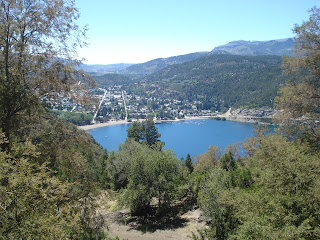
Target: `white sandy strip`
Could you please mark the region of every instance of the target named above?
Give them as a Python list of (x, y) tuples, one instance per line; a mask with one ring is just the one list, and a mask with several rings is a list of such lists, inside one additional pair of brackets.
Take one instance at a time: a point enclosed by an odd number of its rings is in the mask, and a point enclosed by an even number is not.
[(128, 124), (130, 123), (125, 120), (121, 120), (117, 121), (112, 121), (104, 123), (99, 123), (90, 125), (78, 126), (78, 128), (88, 131), (86, 130), (89, 130), (97, 128), (110, 126), (115, 125), (124, 124)]
[[(90, 125), (78, 126), (78, 128), (85, 130), (85, 131), (90, 130), (97, 128), (110, 126), (114, 125), (125, 124), (129, 124), (133, 122), (128, 122), (125, 120), (120, 120), (118, 121), (111, 121), (104, 123), (98, 123)], [(185, 119), (167, 120), (163, 120), (159, 122), (174, 122), (188, 120), (204, 120), (210, 118), (210, 117), (203, 116), (199, 116), (197, 117), (185, 117)], [(132, 120), (135, 121), (144, 121), (144, 119), (140, 119), (138, 120)]]

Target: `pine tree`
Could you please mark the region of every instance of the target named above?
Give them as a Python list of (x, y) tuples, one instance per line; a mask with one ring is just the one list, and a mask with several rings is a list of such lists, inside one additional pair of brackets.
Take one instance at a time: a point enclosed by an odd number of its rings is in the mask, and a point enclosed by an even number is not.
[(188, 152), (185, 162), (185, 165), (188, 169), (190, 174), (191, 173), (192, 173), (194, 169), (192, 160), (190, 155)]
[[(129, 138), (133, 139), (137, 142), (144, 143), (153, 148), (162, 149), (164, 143), (160, 142), (159, 138), (161, 137), (161, 134), (159, 133), (157, 128), (152, 118), (147, 118), (145, 121), (141, 122), (133, 122), (132, 126), (127, 130), (128, 135), (126, 136)], [(158, 145), (156, 144), (159, 143)]]

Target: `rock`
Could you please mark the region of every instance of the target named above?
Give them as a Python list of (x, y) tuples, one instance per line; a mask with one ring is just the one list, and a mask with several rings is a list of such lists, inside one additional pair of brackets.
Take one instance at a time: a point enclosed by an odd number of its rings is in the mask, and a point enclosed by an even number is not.
[(271, 108), (265, 107), (257, 109), (237, 109), (232, 111), (231, 114), (232, 117), (246, 117), (251, 118), (249, 117), (260, 118), (268, 118), (272, 117), (275, 113), (275, 110)]

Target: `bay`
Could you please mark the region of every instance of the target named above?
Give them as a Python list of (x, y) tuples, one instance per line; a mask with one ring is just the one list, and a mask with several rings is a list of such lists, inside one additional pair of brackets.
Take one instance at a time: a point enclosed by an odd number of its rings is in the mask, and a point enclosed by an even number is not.
[[(184, 120), (186, 121), (170, 122), (166, 122), (159, 124), (155, 124), (161, 134), (160, 140), (165, 142), (165, 148), (174, 150), (178, 158), (186, 157), (189, 152), (192, 157), (202, 153), (203, 153), (208, 149), (210, 145), (218, 146), (223, 151), (227, 145), (236, 143), (241, 141), (245, 141), (246, 138), (254, 135), (254, 130), (257, 125), (255, 124), (230, 121), (204, 120)], [(127, 129), (130, 128), (131, 124), (124, 124), (120, 125), (116, 125), (93, 129), (88, 131), (101, 146), (109, 151), (118, 149), (119, 144), (125, 142), (127, 135)]]

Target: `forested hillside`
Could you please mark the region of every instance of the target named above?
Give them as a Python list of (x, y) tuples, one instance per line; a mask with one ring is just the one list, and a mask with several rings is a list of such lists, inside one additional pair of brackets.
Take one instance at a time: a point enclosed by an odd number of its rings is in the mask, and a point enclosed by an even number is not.
[(280, 86), (284, 84), (286, 77), (282, 76), (282, 72), (281, 68), (282, 58), (277, 56), (258, 56), (254, 57), (229, 55), (225, 54), (219, 54), (199, 58), (193, 61), (181, 64), (176, 64), (168, 67), (153, 74), (146, 76), (144, 80), (147, 90), (149, 85), (155, 85), (159, 88), (156, 90), (158, 94), (165, 94), (169, 90), (174, 91), (174, 94), (182, 99), (195, 100), (200, 99), (205, 101), (209, 109), (212, 107), (219, 109), (219, 104), (227, 108), (232, 106), (237, 107), (243, 106), (250, 107), (273, 106), (273, 101)]
[(94, 78), (99, 87), (107, 87), (116, 85), (120, 85), (129, 84), (133, 82), (133, 79), (137, 78), (135, 76), (112, 73), (108, 73), (110, 74), (106, 74), (99, 76), (94, 76)]
[(265, 41), (234, 41), (224, 45), (219, 46), (215, 48), (210, 52), (214, 53), (217, 52), (224, 51), (230, 54), (237, 55), (254, 56), (269, 55), (286, 56), (290, 56), (293, 54), (293, 50), (294, 42), (292, 38), (284, 39)]
[(137, 64), (131, 66), (121, 71), (119, 72), (123, 74), (141, 75), (145, 75), (153, 73), (168, 66), (185, 62), (191, 61), (197, 58), (208, 55), (210, 53), (206, 52), (195, 52), (197, 53), (192, 53), (184, 55), (175, 56), (173, 57), (156, 59), (149, 61), (145, 63)]
[(94, 85), (93, 79), (82, 71), (76, 69), (77, 62), (72, 56), (74, 43), (83, 44), (83, 40), (78, 35), (85, 35), (85, 30), (77, 25), (78, 13), (72, 1), (56, 0), (50, 1), (37, 0), (33, 1), (2, 1), (0, 12), (0, 36), (0, 109), (0, 239), (105, 239), (107, 234), (103, 230), (104, 220), (97, 210), (95, 199), (99, 188), (107, 188), (105, 165), (107, 158), (107, 152), (94, 141), (92, 137), (72, 124), (62, 121), (45, 108), (50, 103), (58, 103), (62, 101), (63, 97), (73, 99), (82, 104), (91, 102), (87, 97), (88, 87)]
[(227, 54), (249, 56), (274, 55), (281, 56), (285, 55), (288, 56), (292, 55), (293, 51), (293, 46), (294, 44), (293, 39), (289, 38), (290, 39), (285, 39), (265, 41), (234, 41), (227, 44), (216, 47), (210, 52), (199, 52), (182, 55), (166, 58), (155, 59), (145, 63), (135, 64), (126, 68), (122, 70), (120, 69), (119, 73), (125, 74), (140, 75), (148, 75), (174, 64), (178, 64), (195, 60), (195, 59), (213, 54)]

